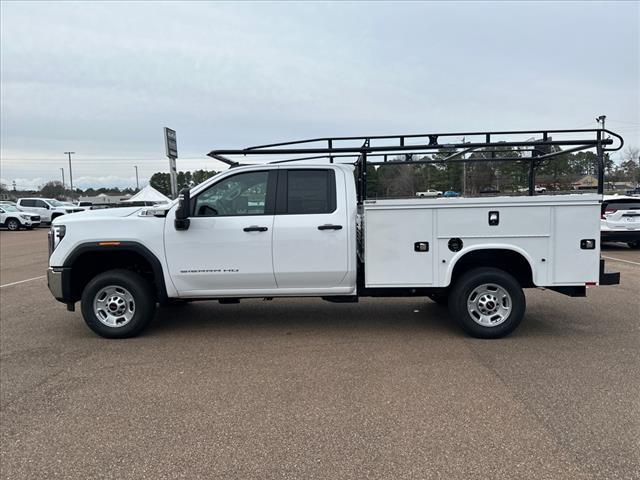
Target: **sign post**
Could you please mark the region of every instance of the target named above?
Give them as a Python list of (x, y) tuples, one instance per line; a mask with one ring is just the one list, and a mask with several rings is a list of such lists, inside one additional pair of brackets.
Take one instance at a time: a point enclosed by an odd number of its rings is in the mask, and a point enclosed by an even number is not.
[(166, 154), (169, 159), (170, 171), (171, 195), (173, 199), (177, 198), (178, 194), (177, 177), (176, 160), (178, 156), (177, 147), (177, 141), (176, 132), (168, 127), (164, 127)]

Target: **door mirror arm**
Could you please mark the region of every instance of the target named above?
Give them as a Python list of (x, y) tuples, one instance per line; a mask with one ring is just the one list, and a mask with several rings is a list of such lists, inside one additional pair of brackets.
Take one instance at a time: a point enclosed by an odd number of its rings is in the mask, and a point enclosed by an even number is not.
[(190, 218), (189, 220), (190, 212), (190, 190), (187, 188), (183, 188), (180, 192), (178, 199), (178, 205), (175, 214), (174, 226), (176, 230), (188, 230), (190, 223)]

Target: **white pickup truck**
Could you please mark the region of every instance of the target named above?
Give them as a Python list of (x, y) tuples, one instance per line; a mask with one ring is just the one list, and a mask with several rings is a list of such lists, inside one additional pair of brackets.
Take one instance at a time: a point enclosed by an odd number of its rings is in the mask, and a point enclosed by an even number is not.
[[(473, 198), (366, 199), (366, 154), (374, 155), (375, 148), (364, 144), (354, 165), (307, 160), (242, 166), (226, 170), (190, 190), (183, 190), (179, 200), (163, 207), (115, 209), (83, 212), (55, 219), (50, 234), (49, 287), (55, 298), (72, 308), (80, 300), (84, 320), (98, 335), (113, 338), (134, 336), (143, 330), (153, 318), (156, 305), (176, 300), (218, 299), (221, 303), (234, 303), (243, 298), (317, 297), (336, 302), (355, 302), (362, 296), (427, 296), (440, 303), (447, 303), (453, 317), (466, 332), (476, 337), (495, 338), (508, 334), (518, 326), (525, 314), (524, 288), (541, 287), (574, 296), (585, 296), (587, 285), (620, 283), (618, 273), (605, 273), (600, 256), (600, 194)], [(327, 146), (326, 151), (336, 157), (346, 152)], [(211, 152), (213, 158), (228, 159), (221, 154), (234, 150)], [(313, 149), (304, 147), (290, 153), (305, 153)]]

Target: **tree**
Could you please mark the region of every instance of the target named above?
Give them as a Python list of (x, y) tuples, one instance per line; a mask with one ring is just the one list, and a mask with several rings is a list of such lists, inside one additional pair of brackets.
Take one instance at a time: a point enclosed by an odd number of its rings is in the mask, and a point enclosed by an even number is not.
[(66, 191), (63, 185), (60, 181), (49, 181), (44, 185), (40, 188), (40, 192), (43, 197), (50, 198), (56, 198), (60, 199), (66, 197)]
[(205, 170), (199, 169), (201, 170), (195, 170), (192, 175), (192, 179), (193, 185), (197, 185), (217, 174), (218, 172), (211, 170)]
[[(199, 184), (218, 173), (217, 171), (201, 170), (197, 170), (192, 173), (191, 171), (179, 171), (177, 174), (177, 182), (179, 190), (185, 187), (191, 187)], [(169, 173), (161, 172), (156, 172), (151, 177), (149, 183), (155, 189), (167, 196), (171, 196), (171, 182)]]
[(171, 191), (170, 174), (162, 172), (155, 172), (151, 177), (149, 183), (152, 187), (167, 196), (171, 196)]
[(620, 170), (623, 177), (623, 181), (626, 181), (636, 183), (640, 183), (640, 148), (634, 147), (627, 147), (623, 154), (623, 160), (620, 166)]

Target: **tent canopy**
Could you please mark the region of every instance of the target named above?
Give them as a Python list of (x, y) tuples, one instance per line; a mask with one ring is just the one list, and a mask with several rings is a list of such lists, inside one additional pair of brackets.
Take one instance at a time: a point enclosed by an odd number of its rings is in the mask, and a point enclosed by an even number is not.
[(165, 203), (172, 201), (167, 197), (151, 186), (147, 185), (135, 195), (124, 201), (127, 202), (142, 202)]

